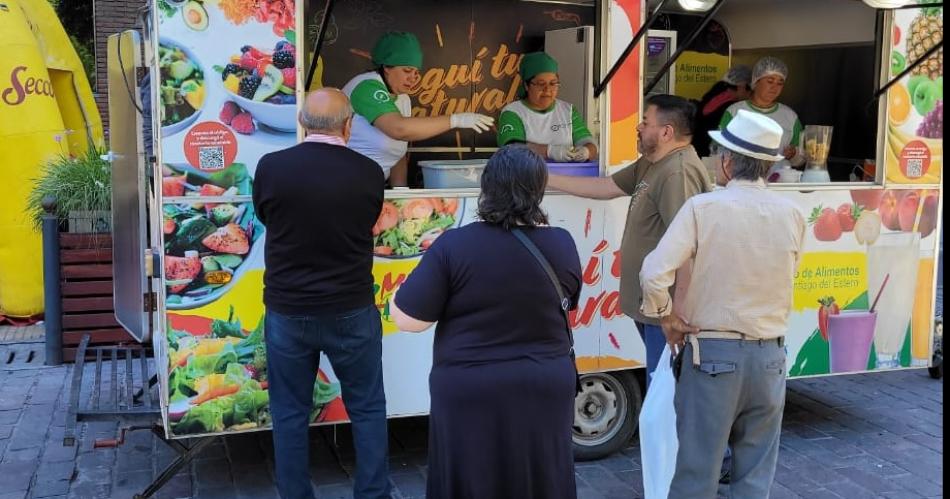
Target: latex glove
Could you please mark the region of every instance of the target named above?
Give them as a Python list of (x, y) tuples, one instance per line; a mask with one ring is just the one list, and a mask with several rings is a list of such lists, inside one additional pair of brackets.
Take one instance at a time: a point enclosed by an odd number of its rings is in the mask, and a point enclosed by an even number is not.
[(570, 161), (579, 163), (588, 161), (590, 157), (590, 152), (588, 148), (582, 145), (581, 147), (574, 149), (570, 156)]
[(784, 149), (783, 154), (786, 159), (791, 160), (796, 156), (798, 151), (796, 147), (797, 146), (789, 145)]
[(477, 113), (455, 113), (450, 116), (450, 124), (451, 128), (464, 128), (471, 129), (479, 133), (486, 131), (494, 124), (494, 118), (489, 116)]
[(560, 145), (550, 144), (547, 148), (547, 157), (556, 162), (574, 162), (572, 158), (575, 153), (572, 145)]

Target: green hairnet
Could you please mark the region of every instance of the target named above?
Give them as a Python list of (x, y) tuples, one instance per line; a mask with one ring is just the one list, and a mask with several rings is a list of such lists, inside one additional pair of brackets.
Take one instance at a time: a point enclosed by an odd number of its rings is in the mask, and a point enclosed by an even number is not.
[(519, 69), (519, 73), (523, 81), (527, 82), (539, 74), (548, 72), (553, 73), (558, 73), (558, 63), (554, 58), (543, 52), (535, 52), (524, 55), (521, 61)]
[(388, 32), (380, 37), (372, 50), (371, 57), (374, 66), (407, 66), (422, 70), (423, 54), (419, 41), (414, 34), (406, 32)]

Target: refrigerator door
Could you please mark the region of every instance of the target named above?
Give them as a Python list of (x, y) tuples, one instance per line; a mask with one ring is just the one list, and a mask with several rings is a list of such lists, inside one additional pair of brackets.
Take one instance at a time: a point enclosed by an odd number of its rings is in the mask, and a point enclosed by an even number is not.
[[(664, 30), (648, 30), (647, 37), (644, 78), (645, 85), (652, 81), (661, 67), (668, 61), (677, 48), (677, 32)], [(663, 76), (657, 85), (652, 89), (648, 95), (665, 94), (675, 94), (676, 68), (675, 63)]]
[(593, 26), (580, 26), (582, 27), (545, 31), (545, 52), (557, 60), (561, 84), (558, 95), (559, 99), (574, 105), (596, 137), (599, 123), (597, 109), (593, 95), (594, 54), (595, 32)]
[(147, 199), (150, 182), (147, 176), (144, 147), (143, 118), (138, 110), (143, 107), (137, 69), (141, 67), (141, 39), (137, 31), (127, 31), (109, 36), (107, 44), (108, 54), (108, 89), (110, 125), (109, 154), (112, 165), (113, 267), (113, 297), (116, 320), (139, 342), (148, 342), (150, 335), (152, 301), (145, 267), (152, 267), (145, 254), (148, 248)]

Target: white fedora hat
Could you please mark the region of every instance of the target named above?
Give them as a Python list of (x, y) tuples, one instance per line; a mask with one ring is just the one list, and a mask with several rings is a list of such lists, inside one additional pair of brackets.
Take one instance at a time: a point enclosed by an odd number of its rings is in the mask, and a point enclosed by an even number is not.
[(778, 161), (785, 158), (781, 153), (781, 142), (783, 130), (779, 124), (767, 116), (745, 110), (739, 110), (735, 118), (734, 117), (722, 131), (708, 131), (711, 138), (720, 145), (730, 150), (749, 157), (769, 161)]

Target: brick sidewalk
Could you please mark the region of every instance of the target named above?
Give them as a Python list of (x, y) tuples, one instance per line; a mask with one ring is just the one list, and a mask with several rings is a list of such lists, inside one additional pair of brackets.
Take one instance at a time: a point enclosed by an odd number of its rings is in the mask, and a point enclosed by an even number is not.
[(28, 326), (0, 326), (0, 343), (14, 343), (36, 341), (43, 341), (45, 333), (44, 325), (41, 323)]
[[(772, 498), (920, 498), (942, 496), (942, 450), (943, 382), (930, 379), (926, 370), (904, 371), (790, 381), (780, 457)], [(0, 499), (59, 498), (127, 498), (142, 490), (174, 456), (166, 446), (146, 431), (132, 432), (119, 449), (92, 449), (95, 438), (116, 438), (116, 423), (93, 423), (82, 425), (80, 443), (74, 448), (62, 447), (68, 367), (0, 371)], [(270, 433), (234, 435), (211, 445), (195, 462), (160, 491), (157, 498), (274, 498)], [(604, 499), (642, 497), (639, 450), (635, 445), (608, 459), (577, 464), (578, 492), (582, 499)], [(391, 477), (396, 498), (416, 498), (424, 496), (426, 419), (410, 418), (391, 421)], [(336, 430), (344, 467), (340, 467), (329, 449), (335, 434), (331, 427), (312, 431), (312, 470), (318, 498), (350, 498), (352, 456), (347, 425)]]

